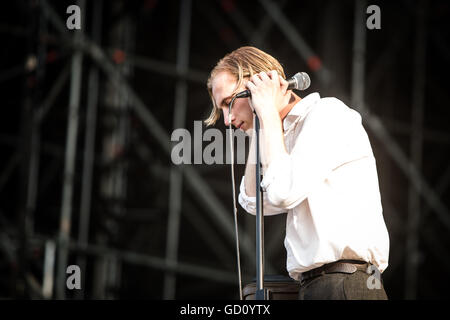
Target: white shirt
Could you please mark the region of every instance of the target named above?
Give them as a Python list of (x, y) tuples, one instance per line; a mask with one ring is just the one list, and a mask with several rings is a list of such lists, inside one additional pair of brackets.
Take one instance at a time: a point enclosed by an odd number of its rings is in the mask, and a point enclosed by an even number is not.
[[(389, 237), (383, 216), (375, 159), (367, 134), (363, 127), (360, 114), (335, 98), (320, 98), (319, 93), (312, 93), (301, 100), (294, 106), (283, 121), (285, 143), (288, 155), (280, 155), (271, 162), (264, 175), (261, 185), (263, 189), (264, 215), (270, 215), (287, 212), (285, 247), (287, 251), (287, 270), (292, 278), (298, 280), (301, 273), (340, 259), (356, 259), (373, 263), (382, 272), (388, 267)], [(256, 198), (247, 196), (245, 192), (245, 175), (240, 184), (239, 204), (250, 214), (256, 214)]]

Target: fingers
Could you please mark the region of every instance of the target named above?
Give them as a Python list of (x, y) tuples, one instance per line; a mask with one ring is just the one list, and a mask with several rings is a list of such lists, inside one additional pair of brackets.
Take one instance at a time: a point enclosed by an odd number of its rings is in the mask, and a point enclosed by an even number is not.
[(256, 79), (261, 79), (262, 81), (266, 81), (271, 80), (277, 82), (279, 77), (278, 74), (279, 73), (275, 70), (272, 70), (268, 72), (261, 72), (253, 76)]
[(280, 77), (277, 72), (276, 70), (272, 70), (269, 72), (261, 72), (257, 74), (255, 74), (250, 78), (249, 82), (251, 82), (257, 86), (258, 86), (262, 83), (268, 81), (270, 81), (274, 83), (281, 84)]
[(289, 81), (285, 80), (280, 74), (279, 79), (279, 80), (282, 92), (284, 93), (282, 94), (285, 94), (288, 88), (289, 83), (287, 82)]
[(271, 81), (278, 82), (279, 82), (279, 76), (277, 71), (276, 70), (272, 70), (269, 72), (270, 78), (273, 80)]
[(262, 79), (260, 75), (261, 74), (255, 74), (251, 77), (249, 82), (251, 82), (256, 85), (260, 85), (262, 83)]
[(258, 74), (261, 80), (264, 81), (270, 81), (271, 79), (267, 73), (266, 72), (262, 72)]

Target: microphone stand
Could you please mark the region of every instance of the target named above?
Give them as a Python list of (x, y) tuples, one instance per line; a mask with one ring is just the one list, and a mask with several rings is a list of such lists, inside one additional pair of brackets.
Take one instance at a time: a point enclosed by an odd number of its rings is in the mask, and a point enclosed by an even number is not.
[(266, 300), (267, 298), (266, 292), (264, 288), (264, 228), (263, 209), (262, 200), (263, 198), (261, 184), (261, 172), (260, 149), (260, 124), (259, 119), (257, 115), (255, 115), (256, 153), (256, 174), (255, 178), (256, 186), (256, 287), (255, 300)]

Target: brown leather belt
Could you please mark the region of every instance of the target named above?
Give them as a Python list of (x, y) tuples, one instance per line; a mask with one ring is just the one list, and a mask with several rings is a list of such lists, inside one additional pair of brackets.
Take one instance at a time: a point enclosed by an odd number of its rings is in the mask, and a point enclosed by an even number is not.
[(368, 267), (370, 264), (364, 261), (354, 260), (338, 260), (338, 261), (326, 264), (322, 266), (303, 273), (301, 274), (300, 281), (301, 285), (306, 281), (313, 278), (324, 274), (335, 273), (346, 273), (351, 274), (359, 270), (366, 272)]

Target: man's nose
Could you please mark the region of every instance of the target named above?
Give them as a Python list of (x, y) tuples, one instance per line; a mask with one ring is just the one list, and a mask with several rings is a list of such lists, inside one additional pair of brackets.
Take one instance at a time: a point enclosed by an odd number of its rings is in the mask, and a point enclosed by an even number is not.
[[(224, 108), (223, 112), (224, 120), (225, 125), (228, 126), (229, 126), (229, 110), (225, 110)], [(236, 119), (235, 118), (233, 114), (232, 112), (231, 115), (231, 120), (232, 122)]]

